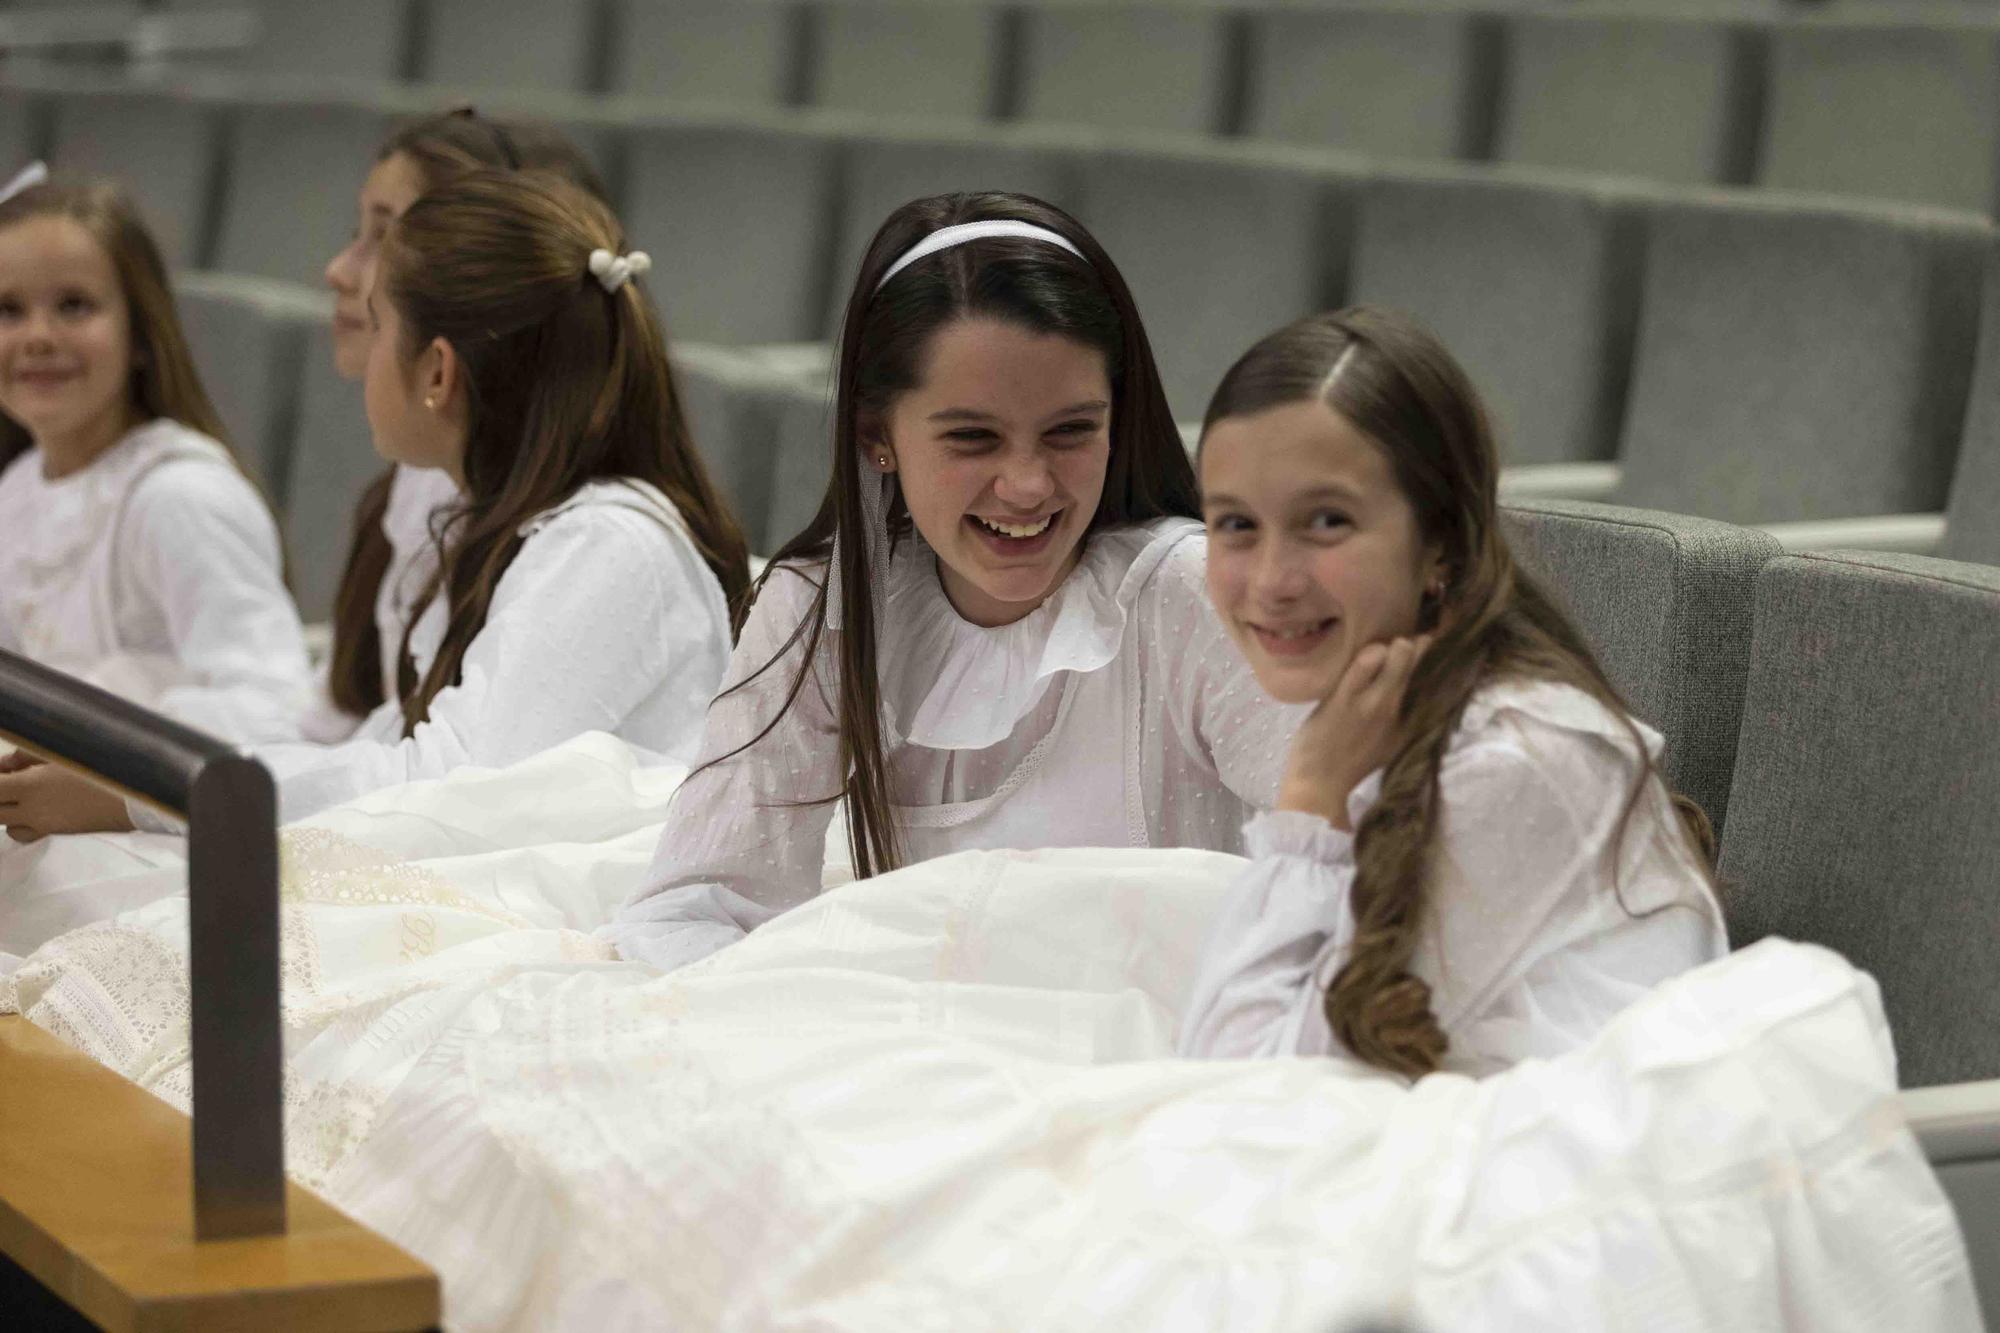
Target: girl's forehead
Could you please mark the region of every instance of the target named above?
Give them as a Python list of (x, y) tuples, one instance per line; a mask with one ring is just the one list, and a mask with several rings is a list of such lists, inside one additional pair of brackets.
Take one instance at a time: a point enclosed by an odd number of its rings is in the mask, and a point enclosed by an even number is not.
[(116, 276), (110, 255), (88, 229), (74, 219), (54, 214), (27, 218), (0, 228), (0, 271), (10, 283), (69, 283), (86, 282), (116, 284)]
[(1394, 485), (1393, 467), (1384, 448), (1331, 408), (1316, 400), (1305, 400), (1215, 422), (1203, 440), (1200, 458), (1204, 486), (1223, 484), (1251, 489), (1270, 496), (1336, 484), (1363, 491)]

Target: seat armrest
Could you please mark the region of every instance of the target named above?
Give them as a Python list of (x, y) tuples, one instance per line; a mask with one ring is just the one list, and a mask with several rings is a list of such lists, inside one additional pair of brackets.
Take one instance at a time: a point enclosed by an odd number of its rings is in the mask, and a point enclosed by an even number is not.
[(1929, 513), (1870, 516), (1827, 520), (1811, 520), (1765, 525), (1763, 530), (1775, 537), (1787, 552), (1851, 549), (1930, 555), (1936, 552), (1946, 531), (1944, 514)]
[(1899, 1097), (1907, 1119), (1933, 1165), (1965, 1161), (2000, 1161), (2000, 1079), (1922, 1088), (1903, 1091)]
[(1616, 489), (1622, 477), (1622, 467), (1615, 463), (1559, 463), (1555, 464), (1532, 464), (1503, 468), (1498, 483), (1499, 498), (1503, 501), (1543, 499), (1598, 501), (1607, 499)]

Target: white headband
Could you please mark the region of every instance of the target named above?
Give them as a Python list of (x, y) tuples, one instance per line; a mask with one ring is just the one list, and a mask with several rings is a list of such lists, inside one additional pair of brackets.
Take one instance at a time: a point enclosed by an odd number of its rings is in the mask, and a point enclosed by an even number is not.
[(605, 292), (614, 294), (631, 277), (640, 276), (650, 271), (653, 264), (647, 252), (634, 250), (624, 256), (615, 256), (610, 250), (599, 248), (591, 252), (588, 261), (589, 272), (596, 277)]
[(48, 181), (49, 173), (45, 163), (35, 160), (22, 170), (3, 187), (0, 187), (0, 202), (4, 202), (25, 190)]
[(1037, 240), (1052, 244), (1082, 259), (1087, 259), (1073, 243), (1054, 231), (1029, 223), (1015, 220), (995, 219), (947, 226), (926, 236), (889, 266), (875, 288), (877, 293), (896, 275), (915, 262), (943, 250), (968, 242), (997, 237), (1013, 237)]

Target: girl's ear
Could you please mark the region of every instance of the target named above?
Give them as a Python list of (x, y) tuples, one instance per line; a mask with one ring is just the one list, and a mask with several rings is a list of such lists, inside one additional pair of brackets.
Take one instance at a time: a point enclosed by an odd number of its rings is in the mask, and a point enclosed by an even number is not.
[(863, 453), (865, 463), (883, 473), (897, 471), (896, 453), (884, 421), (878, 415), (862, 414), (857, 420), (855, 438)]
[(427, 407), (441, 411), (457, 411), (464, 378), (464, 367), (451, 344), (441, 336), (432, 339), (418, 360), (417, 371), (418, 388)]

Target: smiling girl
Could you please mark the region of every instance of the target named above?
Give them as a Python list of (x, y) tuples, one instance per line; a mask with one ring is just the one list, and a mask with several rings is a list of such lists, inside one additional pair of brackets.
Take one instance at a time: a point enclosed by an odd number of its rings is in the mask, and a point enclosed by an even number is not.
[[(75, 674), (226, 739), (244, 742), (296, 737), (309, 679), (301, 625), (283, 581), (280, 542), (271, 511), (220, 440), (221, 426), (191, 363), (159, 253), (127, 198), (111, 184), (57, 182), (30, 187), (0, 205), (0, 534), (0, 646)], [(0, 780), (0, 822), (7, 822), (16, 788), (41, 782), (48, 774), (14, 772)]]
[(843, 799), (853, 868), (861, 877), (962, 848), (1069, 846), (1235, 846), (1244, 816), (1271, 799), (1295, 713), (1263, 698), (1206, 604), (1195, 488), (1134, 304), (1112, 261), (1074, 219), (1032, 198), (988, 193), (919, 199), (890, 216), (867, 249), (842, 327), (831, 484), (815, 522), (775, 555), (708, 723), (700, 766), (672, 805), (648, 888), (604, 932), (626, 955), (671, 968), (705, 955), (821, 890), (827, 828)]
[(1276, 808), (1246, 829), (1251, 865), (1216, 924), (1181, 1031), (1184, 1055), (1348, 1054), (1412, 1077), (1442, 1068), (1478, 1074), (1575, 1047), (1650, 986), (1726, 951), (1721, 916), (1709, 884), (1707, 824), (1691, 804), (1668, 793), (1657, 771), (1661, 737), (1632, 717), (1573, 626), (1512, 559), (1497, 522), (1496, 455), (1485, 413), (1460, 367), (1427, 332), (1392, 312), (1361, 308), (1301, 321), (1264, 339), (1230, 369), (1206, 414), (1200, 457), (1211, 599), (1263, 688), (1277, 699), (1315, 706), (1291, 743)]

